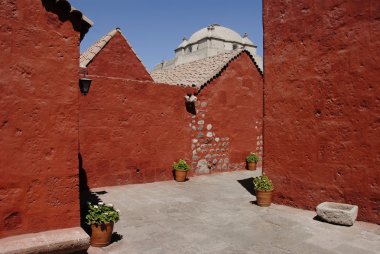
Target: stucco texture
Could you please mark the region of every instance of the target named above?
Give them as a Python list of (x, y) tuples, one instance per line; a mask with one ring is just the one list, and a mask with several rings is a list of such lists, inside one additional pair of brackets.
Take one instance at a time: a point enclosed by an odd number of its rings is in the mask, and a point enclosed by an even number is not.
[(146, 69), (129, 44), (124, 36), (118, 30), (116, 33), (88, 65), (87, 70), (88, 74), (106, 77), (117, 77), (127, 79), (140, 80), (153, 81)]
[(78, 80), (77, 76), (79, 52), (79, 33), (75, 32), (71, 21), (61, 22), (56, 14), (47, 12), (40, 1), (19, 1), (7, 0), (0, 3), (0, 53), (0, 142), (1, 146), (0, 161), (0, 238), (21, 233), (37, 232), (52, 229), (79, 226), (78, 172), (77, 153), (78, 109)]
[(336, 1), (264, 1), (263, 13), (264, 27), (265, 79), (264, 170), (273, 179), (276, 189), (274, 202), (309, 209), (315, 209), (316, 205), (324, 201), (340, 202), (359, 205), (359, 219), (376, 223), (380, 223), (380, 153), (380, 86), (380, 69), (379, 65), (380, 43), (378, 39), (380, 35), (380, 1)]
[(173, 179), (172, 172), (172, 163), (180, 159), (190, 160), (190, 131), (187, 119), (191, 116), (186, 112), (184, 96), (186, 93), (184, 88), (148, 82), (93, 77), (93, 82), (89, 95), (81, 98), (80, 107), (80, 152), (82, 156), (83, 168), (88, 186), (92, 188), (95, 187), (159, 181)]

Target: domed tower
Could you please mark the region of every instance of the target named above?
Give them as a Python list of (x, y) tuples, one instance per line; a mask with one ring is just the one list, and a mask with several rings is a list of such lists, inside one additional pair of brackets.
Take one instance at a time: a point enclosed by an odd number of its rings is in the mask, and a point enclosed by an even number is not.
[(256, 54), (256, 50), (257, 46), (253, 44), (246, 33), (242, 37), (236, 32), (231, 29), (216, 24), (212, 24), (194, 33), (189, 39), (183, 38), (182, 42), (175, 50), (175, 58), (161, 63), (154, 67), (153, 71), (160, 69), (173, 68), (178, 65), (202, 59), (208, 57), (213, 56), (233, 50), (244, 49), (250, 52), (255, 59), (261, 70), (262, 68), (262, 58)]

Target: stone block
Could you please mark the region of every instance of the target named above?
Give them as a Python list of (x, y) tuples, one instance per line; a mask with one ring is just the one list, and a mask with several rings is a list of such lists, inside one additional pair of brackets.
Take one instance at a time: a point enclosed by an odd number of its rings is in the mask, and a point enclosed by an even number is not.
[(25, 253), (23, 254), (51, 253), (58, 254), (79, 252), (87, 250), (89, 246), (89, 236), (79, 227), (71, 228), (47, 231), (35, 233), (19, 235), (0, 239), (0, 254), (8, 254)]
[(203, 160), (199, 160), (197, 166), (197, 173), (200, 174), (208, 174), (210, 173), (210, 169), (209, 169), (207, 160), (201, 159)]
[(354, 223), (357, 217), (358, 211), (358, 206), (354, 205), (338, 203), (330, 202), (324, 202), (320, 204), (319, 204), (316, 209), (317, 215), (322, 219), (327, 222), (341, 225), (352, 226)]

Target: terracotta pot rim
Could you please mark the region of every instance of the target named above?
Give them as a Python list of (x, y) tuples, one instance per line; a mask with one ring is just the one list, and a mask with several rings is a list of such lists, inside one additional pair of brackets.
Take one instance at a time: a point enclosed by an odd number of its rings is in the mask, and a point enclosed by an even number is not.
[(275, 189), (269, 190), (265, 190), (255, 189), (255, 191), (269, 192), (275, 191), (273, 190)]
[(114, 223), (116, 222), (111, 221), (110, 222), (104, 223), (92, 223), (89, 225), (103, 225), (104, 224), (105, 225)]
[(190, 170), (175, 169), (173, 170), (178, 171), (182, 171), (186, 172)]

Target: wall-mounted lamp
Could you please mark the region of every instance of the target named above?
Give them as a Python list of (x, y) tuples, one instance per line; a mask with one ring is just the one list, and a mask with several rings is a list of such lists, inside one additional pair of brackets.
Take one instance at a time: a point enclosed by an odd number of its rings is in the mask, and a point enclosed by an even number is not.
[(81, 93), (82, 93), (85, 97), (86, 95), (89, 91), (92, 80), (88, 78), (80, 78), (79, 81), (79, 85)]

